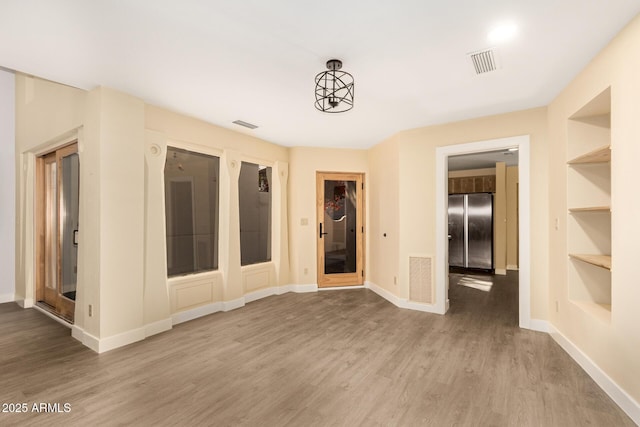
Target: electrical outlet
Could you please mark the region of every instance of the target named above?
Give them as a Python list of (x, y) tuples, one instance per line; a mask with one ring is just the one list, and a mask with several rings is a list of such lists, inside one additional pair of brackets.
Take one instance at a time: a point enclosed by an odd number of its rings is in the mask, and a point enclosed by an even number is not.
[(555, 230), (559, 230), (559, 218), (555, 218)]
[(89, 304), (88, 307), (88, 316), (91, 317), (93, 316), (93, 308), (92, 304)]
[(308, 268), (304, 268), (303, 273), (304, 271), (304, 275), (308, 275)]
[(397, 285), (397, 276), (394, 276), (393, 283), (394, 281), (394, 285)]

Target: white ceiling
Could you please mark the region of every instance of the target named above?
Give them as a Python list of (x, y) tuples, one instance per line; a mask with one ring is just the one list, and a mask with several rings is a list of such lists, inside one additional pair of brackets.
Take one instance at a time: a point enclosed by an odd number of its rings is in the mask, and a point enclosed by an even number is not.
[[(0, 5), (0, 66), (85, 89), (103, 85), (129, 93), (152, 103), (286, 146), (370, 147), (400, 130), (547, 105), (640, 9), (640, 0), (459, 0), (454, 2), (423, 0), (332, 0), (318, 1), (296, 0), (1, 0)], [(333, 57), (343, 60), (343, 69), (355, 77), (355, 107), (342, 114), (325, 114), (314, 109), (314, 76), (325, 69), (325, 62)], [(466, 54), (495, 46), (503, 68), (477, 77)], [(509, 21), (518, 24), (516, 38), (502, 44), (491, 44), (486, 37), (494, 26)], [(237, 118), (260, 126), (252, 131), (230, 123)]]

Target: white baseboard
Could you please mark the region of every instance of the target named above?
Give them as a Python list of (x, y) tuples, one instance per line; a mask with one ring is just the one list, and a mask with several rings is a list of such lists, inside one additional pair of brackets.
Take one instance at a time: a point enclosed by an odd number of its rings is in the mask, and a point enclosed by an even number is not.
[(544, 320), (534, 319), (530, 319), (530, 323), (528, 328), (525, 328), (535, 331), (549, 333), (550, 329), (548, 321)]
[(398, 307), (402, 307), (403, 304), (401, 299), (396, 296), (385, 289), (379, 286), (372, 282), (366, 281), (365, 286), (380, 296)]
[(229, 311), (239, 308), (243, 307), (245, 304), (245, 299), (246, 298), (243, 297), (228, 301), (223, 301), (222, 304), (222, 310), (226, 312)]
[(215, 303), (209, 304), (191, 309), (175, 313), (171, 316), (172, 325), (174, 325), (192, 320), (201, 317), (221, 311), (222, 311), (222, 302), (217, 302)]
[(76, 325), (72, 325), (71, 332), (72, 337), (79, 341), (84, 345), (92, 350), (97, 353), (100, 353), (100, 340), (96, 337), (83, 330), (83, 329)]
[(85, 331), (80, 327), (76, 325), (71, 325), (71, 336), (95, 352), (102, 353), (140, 341), (145, 338), (145, 328), (138, 328), (108, 337), (100, 339)]
[(221, 311), (228, 311), (242, 307), (246, 304), (273, 295), (280, 295), (289, 292), (302, 293), (313, 292), (317, 291), (317, 284), (294, 285), (296, 284), (276, 287), (272, 287), (259, 290), (249, 293), (240, 298), (234, 300), (209, 304), (192, 309), (174, 313), (171, 318), (173, 325), (181, 323)]
[(34, 307), (34, 300), (30, 298), (25, 298), (27, 299), (18, 299), (15, 301), (20, 307), (25, 308), (30, 308)]
[(518, 271), (519, 269), (518, 265), (507, 265), (506, 268), (508, 270), (514, 271)]
[(612, 379), (579, 348), (551, 324), (549, 324), (549, 332), (551, 336), (587, 373), (635, 423), (640, 425), (640, 404), (636, 401)]
[(281, 295), (288, 292), (301, 293), (316, 292), (318, 288), (316, 284), (306, 284), (300, 285), (292, 284), (283, 286), (273, 287), (262, 289), (246, 294), (242, 297), (234, 300), (222, 302), (218, 302), (175, 313), (171, 316), (172, 325), (178, 324), (221, 311), (228, 311), (242, 307), (246, 304), (273, 295)]
[(262, 289), (254, 291), (244, 295), (244, 303), (248, 303), (277, 294), (275, 286), (268, 288)]
[(99, 348), (98, 353), (102, 353), (121, 347), (140, 341), (145, 339), (145, 327), (134, 329), (118, 334), (104, 338), (100, 338), (98, 343)]
[(15, 294), (0, 294), (0, 303), (14, 302), (15, 300)]
[(173, 324), (171, 318), (167, 318), (151, 323), (145, 325), (145, 337), (148, 337), (172, 329)]
[(365, 282), (365, 287), (370, 289), (383, 298), (400, 308), (430, 313), (442, 314), (435, 305), (420, 303), (397, 297), (385, 289), (372, 282)]
[(71, 328), (71, 336), (82, 343), (83, 341), (84, 333), (83, 329), (79, 327), (76, 325), (72, 325)]
[(318, 288), (317, 284), (291, 284), (289, 285), (281, 286), (277, 288), (277, 294), (280, 295), (289, 292), (300, 293), (304, 293), (317, 292)]
[(507, 270), (505, 269), (495, 269), (494, 272), (494, 274), (499, 275), (505, 275), (507, 274)]
[(264, 298), (275, 295), (281, 295), (289, 292), (298, 293), (305, 293), (314, 292), (318, 291), (318, 286), (315, 284), (310, 284), (300, 285), (290, 284), (292, 285), (287, 285), (275, 287), (271, 287), (258, 290), (244, 295), (244, 299), (245, 303), (249, 303)]
[(101, 353), (139, 341), (149, 336), (171, 329), (173, 324), (171, 319), (165, 319), (146, 325), (142, 328), (135, 329), (106, 338), (100, 339), (91, 335), (78, 326), (65, 321), (65, 320), (34, 304), (33, 308), (64, 326), (70, 328), (72, 337), (83, 343), (86, 346), (99, 353)]
[(359, 285), (353, 286), (349, 285), (351, 286), (345, 286), (327, 287), (317, 288), (318, 291), (326, 291), (339, 290), (358, 289), (363, 289), (367, 287), (364, 285)]

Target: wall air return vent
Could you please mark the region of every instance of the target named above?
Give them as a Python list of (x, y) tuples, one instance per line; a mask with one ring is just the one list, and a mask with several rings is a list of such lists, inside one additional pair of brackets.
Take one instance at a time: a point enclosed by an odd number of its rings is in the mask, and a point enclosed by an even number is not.
[(409, 259), (409, 297), (410, 301), (421, 303), (432, 304), (434, 303), (434, 295), (432, 257), (428, 256), (410, 256)]
[(494, 49), (487, 49), (478, 51), (467, 54), (471, 60), (476, 75), (478, 75), (494, 71), (498, 69), (497, 56)]

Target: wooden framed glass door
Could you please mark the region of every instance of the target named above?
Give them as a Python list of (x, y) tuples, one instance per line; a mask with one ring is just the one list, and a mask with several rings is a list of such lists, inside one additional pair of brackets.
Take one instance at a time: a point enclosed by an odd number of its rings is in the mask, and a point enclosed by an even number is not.
[(317, 242), (318, 286), (323, 287), (362, 285), (364, 280), (364, 193), (363, 175), (355, 173), (329, 173), (317, 172)]
[(79, 203), (79, 161), (76, 142), (37, 158), (37, 201), (36, 205), (37, 237), (36, 299), (39, 305), (68, 321), (73, 322), (74, 318), (77, 278)]

